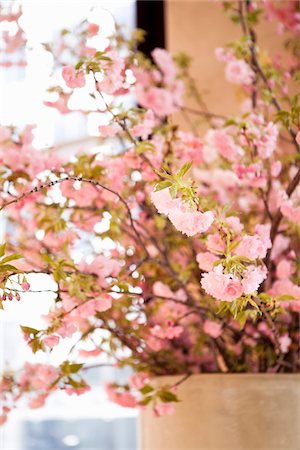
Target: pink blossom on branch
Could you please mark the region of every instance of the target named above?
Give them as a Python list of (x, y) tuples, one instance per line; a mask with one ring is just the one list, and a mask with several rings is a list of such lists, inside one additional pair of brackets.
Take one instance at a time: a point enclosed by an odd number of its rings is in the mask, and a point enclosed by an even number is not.
[(84, 73), (79, 71), (80, 72), (76, 72), (76, 70), (71, 66), (65, 66), (62, 71), (62, 75), (68, 87), (72, 88), (81, 88), (85, 86), (85, 80)]
[(226, 301), (230, 302), (242, 296), (243, 292), (243, 288), (242, 284), (238, 278), (233, 275), (223, 273), (223, 268), (221, 264), (220, 264), (211, 271), (207, 273), (202, 276), (201, 284), (206, 293), (211, 296), (219, 300)]
[(153, 191), (151, 194), (151, 199), (159, 212), (167, 215), (177, 230), (180, 231), (188, 236), (193, 236), (197, 234), (206, 232), (210, 227), (214, 220), (214, 214), (210, 211), (202, 213), (202, 212), (195, 211), (190, 207), (182, 202), (178, 199), (172, 199), (168, 188), (160, 191)]
[(225, 68), (225, 76), (228, 81), (235, 84), (242, 85), (250, 85), (253, 81), (254, 77), (254, 73), (248, 64), (244, 60), (238, 59), (233, 59), (228, 61)]

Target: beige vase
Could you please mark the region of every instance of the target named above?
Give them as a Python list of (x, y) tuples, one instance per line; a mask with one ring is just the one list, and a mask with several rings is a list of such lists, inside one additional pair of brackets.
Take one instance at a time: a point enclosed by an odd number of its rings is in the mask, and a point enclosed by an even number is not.
[[(176, 405), (175, 413), (171, 416), (166, 416), (159, 418), (154, 418), (150, 408), (140, 414), (140, 450), (166, 450), (170, 449), (183, 450), (193, 449), (204, 450), (300, 450), (300, 376), (296, 374), (199, 374), (191, 377), (178, 387), (178, 395), (182, 401)], [(161, 377), (155, 381), (159, 384), (174, 384), (181, 377)]]

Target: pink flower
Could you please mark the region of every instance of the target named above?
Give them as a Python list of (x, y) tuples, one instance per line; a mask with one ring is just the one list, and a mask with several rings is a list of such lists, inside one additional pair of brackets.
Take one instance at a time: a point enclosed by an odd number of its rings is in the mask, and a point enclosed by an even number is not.
[(116, 260), (106, 257), (102, 255), (98, 255), (93, 261), (93, 262), (89, 264), (84, 261), (81, 261), (78, 266), (78, 269), (83, 272), (97, 275), (101, 284), (106, 285), (106, 278), (110, 276), (116, 277), (119, 273), (121, 269), (120, 263)]
[(187, 205), (183, 204), (180, 199), (172, 199), (168, 188), (163, 190), (151, 193), (151, 197), (152, 201), (160, 213), (166, 214), (177, 230), (188, 236), (193, 236), (196, 234), (206, 232), (212, 224), (214, 220), (214, 215), (212, 212), (208, 211), (204, 213), (192, 210)]
[(274, 161), (271, 166), (271, 174), (273, 178), (277, 178), (281, 172), (282, 168), (282, 163), (279, 161)]
[(0, 426), (1, 426), (5, 423), (6, 423), (8, 416), (7, 418), (7, 414), (1, 414), (0, 417)]
[(222, 62), (226, 62), (230, 61), (233, 57), (232, 51), (225, 51), (225, 49), (220, 47), (219, 47), (215, 49), (215, 56), (218, 61)]
[(242, 180), (243, 185), (247, 187), (265, 187), (267, 181), (266, 178), (266, 174), (263, 167), (260, 163), (254, 163), (247, 166), (240, 164), (233, 164), (233, 169), (240, 180)]
[(207, 334), (213, 338), (218, 338), (221, 334), (222, 326), (220, 323), (208, 320), (205, 320), (203, 327), (203, 331)]
[(117, 95), (118, 91), (123, 88), (124, 80), (124, 73), (125, 65), (124, 58), (120, 57), (118, 53), (114, 51), (108, 51), (105, 56), (110, 58), (110, 61), (103, 61), (101, 65), (104, 71), (103, 80), (97, 83), (97, 88), (101, 91), (111, 95)]
[[(269, 292), (271, 295), (275, 296), (288, 295), (292, 297), (296, 300), (300, 300), (300, 286), (299, 286), (295, 284), (290, 280), (286, 279), (282, 279), (275, 282)], [(294, 300), (290, 300), (292, 301), (288, 302), (291, 306), (295, 303)], [(285, 301), (284, 304), (286, 303)]]
[(245, 295), (246, 294), (252, 294), (257, 291), (261, 283), (266, 279), (267, 275), (267, 271), (265, 267), (260, 267), (262, 266), (257, 267), (253, 265), (250, 265), (244, 273), (242, 283)]
[(58, 345), (60, 340), (59, 336), (51, 335), (44, 337), (42, 341), (42, 342), (51, 349), (57, 345)]
[(206, 240), (206, 245), (208, 249), (212, 252), (217, 253), (221, 253), (225, 252), (226, 246), (224, 241), (219, 233), (215, 233), (209, 235)]
[(149, 375), (148, 374), (143, 372), (139, 372), (134, 375), (131, 376), (129, 382), (131, 386), (132, 386), (136, 389), (141, 389), (144, 385), (148, 383), (149, 379)]
[(72, 394), (81, 395), (91, 390), (91, 388), (89, 385), (85, 384), (84, 385), (74, 388), (76, 387), (67, 387), (63, 390), (69, 395), (74, 395)]
[(131, 131), (131, 134), (136, 137), (140, 137), (144, 140), (146, 140), (151, 133), (155, 124), (155, 119), (153, 111), (150, 108), (145, 114), (143, 120), (134, 126)]
[(298, 207), (294, 207), (291, 201), (292, 200), (288, 200), (284, 202), (283, 202), (280, 209), (283, 216), (285, 217), (291, 221), (299, 225), (300, 227), (300, 206)]
[(100, 298), (96, 300), (96, 311), (101, 312), (102, 312), (106, 311), (112, 307), (112, 297), (108, 294), (103, 293)]
[(279, 337), (280, 349), (282, 353), (288, 353), (289, 346), (291, 345), (292, 341), (288, 334), (288, 333), (285, 334)]
[(140, 88), (140, 86), (136, 86), (136, 97), (138, 102), (145, 108), (150, 108), (157, 116), (162, 117), (172, 114), (178, 109), (175, 105), (172, 93), (165, 88), (155, 87), (151, 87), (146, 90)]
[(68, 87), (73, 88), (82, 88), (85, 84), (85, 80), (84, 73), (82, 72), (76, 72), (76, 70), (71, 66), (65, 66), (62, 71), (62, 76)]
[(253, 260), (260, 258), (261, 259), (265, 258), (268, 249), (270, 249), (272, 245), (270, 240), (269, 233), (269, 227), (266, 225), (258, 225), (256, 228), (257, 234), (253, 235), (247, 235), (243, 236), (242, 240), (234, 250), (234, 254)]
[(163, 214), (168, 215), (171, 210), (175, 207), (179, 207), (180, 203), (180, 199), (172, 199), (170, 194), (169, 189), (165, 189), (157, 191), (152, 191), (151, 194), (151, 200), (152, 202), (155, 206), (159, 213)]
[(117, 128), (115, 126), (111, 125), (102, 125), (98, 127), (98, 129), (101, 135), (101, 137), (115, 137), (118, 132)]
[(262, 135), (259, 139), (255, 141), (257, 148), (257, 149), (259, 156), (263, 159), (269, 159), (275, 150), (277, 145), (277, 140), (279, 132), (277, 127), (273, 122), (269, 122), (263, 129), (263, 131)]
[(165, 339), (165, 338), (169, 339), (173, 339), (179, 337), (182, 333), (184, 331), (182, 326), (175, 326), (171, 324), (164, 328), (163, 329), (160, 325), (156, 325), (150, 329), (150, 331), (152, 335), (161, 339)]
[(179, 289), (178, 291), (174, 292), (168, 286), (163, 283), (159, 281), (156, 281), (153, 285), (153, 293), (158, 297), (165, 297), (174, 298), (183, 302), (184, 302), (188, 299), (187, 298), (186, 294), (183, 289)]
[(46, 395), (44, 394), (42, 394), (37, 397), (30, 400), (29, 404), (29, 408), (33, 409), (37, 409), (43, 407), (45, 403)]
[(221, 156), (231, 162), (236, 162), (240, 159), (244, 152), (240, 146), (236, 145), (232, 137), (224, 130), (217, 129), (217, 130), (210, 129), (206, 135), (206, 140), (209, 147), (212, 147), (213, 151), (217, 151)]
[(298, 131), (296, 137), (296, 141), (300, 147), (300, 131)]
[(89, 205), (95, 200), (100, 196), (95, 188), (96, 187), (89, 184), (81, 184), (77, 190), (74, 186), (76, 186), (75, 182), (69, 180), (61, 183), (60, 188), (62, 193), (66, 198), (74, 200), (78, 206), (83, 207)]
[(206, 232), (212, 224), (214, 220), (214, 215), (211, 211), (203, 212), (205, 213), (190, 211), (184, 208), (179, 208), (178, 210), (174, 210), (170, 212), (168, 217), (173, 224), (177, 230), (188, 236), (193, 236), (197, 234)]
[(101, 354), (102, 352), (102, 350), (98, 349), (90, 350), (86, 350), (82, 349), (78, 351), (79, 356), (86, 358), (87, 357), (95, 357)]
[(30, 288), (30, 284), (27, 282), (23, 282), (21, 285), (21, 286), (24, 291), (28, 291)]
[(201, 284), (206, 293), (219, 300), (228, 301), (232, 301), (238, 298), (242, 295), (243, 291), (243, 287), (241, 283), (238, 278), (232, 275), (228, 274), (223, 274), (223, 268), (220, 263), (213, 271), (207, 273), (202, 276)]
[(284, 280), (290, 278), (294, 271), (291, 261), (286, 260), (284, 259), (279, 262), (276, 268), (276, 275), (278, 279)]
[(44, 104), (49, 107), (54, 108), (55, 108), (62, 114), (66, 114), (71, 112), (71, 111), (68, 107), (68, 103), (70, 96), (70, 94), (61, 93), (56, 101), (44, 101)]
[(225, 76), (228, 81), (235, 84), (244, 85), (250, 85), (255, 77), (254, 73), (248, 64), (244, 60), (232, 59), (227, 62), (225, 69)]
[(209, 252), (203, 252), (197, 254), (196, 259), (198, 263), (200, 269), (208, 272), (209, 271), (213, 270), (214, 264), (218, 259), (216, 256)]
[(169, 52), (164, 49), (158, 48), (157, 48), (152, 51), (152, 55), (153, 59), (156, 64), (160, 69), (163, 74), (165, 83), (168, 84), (173, 82), (176, 76), (176, 68), (173, 61), (172, 57)]
[(237, 234), (241, 233), (244, 227), (245, 226), (241, 223), (239, 218), (235, 216), (230, 216), (225, 219), (225, 221), (232, 231)]
[(113, 385), (109, 384), (107, 385), (106, 386), (106, 390), (109, 400), (120, 405), (121, 406), (126, 407), (133, 408), (137, 406), (137, 402), (134, 396), (130, 393), (125, 391), (123, 392), (118, 392), (117, 388)]
[(203, 163), (203, 144), (201, 140), (197, 137), (190, 133), (179, 131), (177, 134), (178, 138), (174, 142), (173, 146), (176, 157), (182, 165), (183, 163), (193, 161), (194, 165), (199, 165)]
[(97, 35), (99, 31), (99, 25), (98, 25), (94, 23), (89, 23), (88, 25), (87, 32), (90, 37)]

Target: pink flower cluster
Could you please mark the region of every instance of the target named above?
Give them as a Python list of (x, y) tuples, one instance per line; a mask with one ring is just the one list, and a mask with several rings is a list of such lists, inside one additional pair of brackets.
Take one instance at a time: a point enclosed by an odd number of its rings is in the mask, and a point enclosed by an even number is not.
[(195, 211), (187, 205), (182, 203), (181, 199), (172, 199), (168, 188), (160, 191), (155, 191), (151, 193), (151, 199), (159, 213), (167, 215), (170, 220), (177, 230), (188, 236), (193, 236), (197, 234), (206, 232), (212, 224), (214, 220), (214, 215), (211, 211), (203, 212)]
[(65, 66), (62, 71), (62, 76), (65, 81), (67, 86), (73, 89), (76, 88), (81, 88), (85, 86), (85, 77), (83, 72), (81, 71), (77, 71), (71, 66)]
[(201, 282), (202, 287), (208, 295), (212, 296), (218, 300), (231, 302), (239, 298), (244, 294), (251, 294), (255, 293), (262, 282), (266, 277), (266, 269), (262, 267), (249, 266), (243, 274), (243, 278), (242, 279), (230, 273), (225, 273), (222, 264), (219, 264), (212, 270), (207, 273), (203, 274)]
[(153, 52), (153, 58), (156, 63), (158, 69), (155, 69), (150, 72), (146, 72), (142, 69), (134, 70), (134, 74), (136, 78), (136, 97), (138, 102), (145, 108), (151, 109), (157, 116), (162, 117), (176, 112), (182, 103), (182, 97), (184, 90), (184, 85), (182, 80), (176, 79), (177, 70), (169, 53), (163, 49), (155, 49)]
[(245, 60), (236, 58), (231, 50), (226, 51), (222, 48), (216, 48), (215, 55), (218, 60), (226, 63), (225, 70), (225, 78), (230, 82), (234, 84), (243, 85), (248, 86), (246, 85), (251, 85), (255, 77), (255, 75), (253, 71), (249, 65)]
[(255, 229), (256, 234), (252, 235), (244, 235), (241, 240), (237, 247), (234, 249), (234, 253), (239, 256), (247, 258), (251, 260), (261, 259), (265, 258), (267, 252), (272, 246), (270, 238), (270, 227), (267, 225), (257, 225)]

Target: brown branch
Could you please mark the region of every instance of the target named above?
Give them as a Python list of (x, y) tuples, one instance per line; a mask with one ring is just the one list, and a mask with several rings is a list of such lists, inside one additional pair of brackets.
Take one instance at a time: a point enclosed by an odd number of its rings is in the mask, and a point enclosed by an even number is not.
[(79, 181), (84, 183), (88, 183), (107, 191), (111, 193), (116, 196), (119, 200), (125, 207), (127, 211), (129, 218), (131, 226), (137, 238), (139, 243), (142, 247), (147, 255), (149, 256), (148, 250), (146, 248), (135, 226), (131, 213), (130, 209), (127, 203), (119, 193), (104, 185), (96, 180), (85, 178), (81, 176), (74, 176), (68, 175), (63, 178), (58, 179), (47, 183), (42, 184), (30, 190), (25, 192), (18, 197), (5, 203), (0, 207), (0, 211), (12, 204), (16, 203), (33, 194), (39, 192), (45, 188), (48, 188), (61, 183), (65, 181), (71, 181), (69, 180)]
[[(239, 12), (241, 24), (244, 34), (249, 37), (249, 48), (251, 55), (251, 64), (252, 68), (256, 74), (260, 77), (271, 96), (271, 101), (274, 106), (278, 112), (282, 112), (282, 108), (275, 96), (272, 89), (269, 84), (267, 77), (264, 72), (259, 62), (257, 57), (256, 46), (256, 39), (254, 30), (248, 27), (243, 8), (244, 0), (239, 0)], [(300, 152), (300, 146), (297, 142), (296, 137), (296, 133), (290, 128), (287, 129), (298, 152)], [(247, 1), (248, 5), (250, 4), (250, 1)]]
[(227, 120), (229, 119), (225, 116), (220, 114), (212, 113), (207, 111), (199, 110), (189, 107), (185, 106), (181, 106), (180, 109), (180, 110), (193, 114), (203, 116), (206, 118), (213, 118)]

